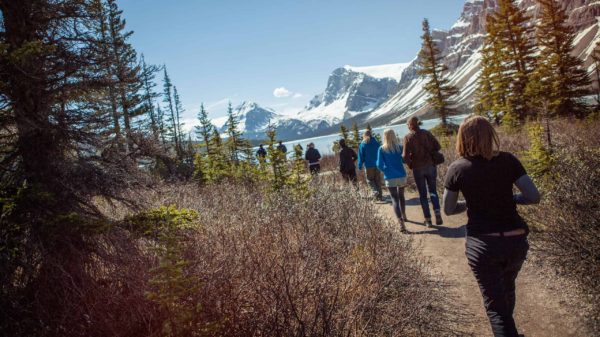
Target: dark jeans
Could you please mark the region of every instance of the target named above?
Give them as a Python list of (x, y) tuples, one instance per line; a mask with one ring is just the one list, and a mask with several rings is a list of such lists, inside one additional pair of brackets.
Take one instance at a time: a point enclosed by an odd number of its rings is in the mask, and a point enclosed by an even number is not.
[(396, 216), (397, 218), (401, 218), (404, 213), (405, 216), (406, 203), (404, 193), (404, 187), (388, 187), (392, 201), (392, 205)]
[(342, 173), (342, 177), (348, 182), (352, 182), (355, 186), (356, 185), (358, 184), (356, 171), (354, 169), (353, 171), (345, 172), (340, 172)]
[(310, 173), (314, 175), (314, 174), (318, 174), (320, 171), (320, 164), (312, 164), (314, 165), (309, 165), (309, 169)]
[(375, 167), (371, 168), (366, 168), (365, 173), (366, 178), (369, 186), (372, 190), (375, 197), (378, 199), (382, 198), (382, 186), (381, 188), (382, 183), (381, 174), (379, 170)]
[(466, 243), (466, 254), (468, 262), (479, 285), (494, 337), (519, 337), (513, 317), (513, 313), (515, 305), (515, 281), (526, 257), (529, 246), (525, 235), (511, 237), (467, 236)]
[(426, 219), (430, 219), (431, 215), (428, 202), (428, 192), (435, 211), (439, 211), (440, 209), (439, 197), (436, 188), (437, 169), (434, 165), (417, 169), (413, 169), (413, 174), (417, 188), (419, 193), (420, 201), (424, 216)]

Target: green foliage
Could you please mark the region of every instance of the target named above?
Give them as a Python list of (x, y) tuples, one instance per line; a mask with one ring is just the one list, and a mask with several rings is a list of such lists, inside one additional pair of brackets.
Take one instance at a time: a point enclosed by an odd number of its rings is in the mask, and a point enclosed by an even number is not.
[(428, 20), (424, 18), (423, 23), (422, 48), (419, 53), (419, 61), (420, 69), (416, 72), (420, 75), (426, 76), (429, 80), (424, 87), (425, 91), (429, 94), (427, 101), (441, 120), (442, 126), (448, 124), (447, 118), (456, 111), (451, 107), (455, 104), (450, 99), (457, 94), (457, 89), (450, 84), (449, 78), (443, 77), (448, 68), (444, 63), (440, 52), (435, 43), (431, 34)]
[(203, 172), (205, 176), (205, 181), (208, 183), (216, 183), (220, 182), (230, 174), (230, 164), (227, 158), (220, 134), (216, 128), (213, 128), (212, 136), (209, 142), (210, 146), (210, 150), (204, 154), (206, 158)]
[(523, 155), (523, 160), (528, 173), (535, 181), (538, 185), (543, 186), (548, 182), (551, 176), (554, 163), (554, 159), (550, 148), (543, 141), (545, 131), (543, 126), (539, 123), (529, 123), (527, 126), (527, 130), (530, 142), (530, 147)]
[(340, 127), (340, 134), (341, 138), (345, 140), (348, 145), (349, 139), (349, 131), (347, 127), (345, 125), (341, 124)]
[(587, 113), (587, 107), (583, 100), (584, 96), (588, 94), (590, 80), (582, 60), (573, 54), (574, 40), (576, 36), (574, 29), (567, 24), (568, 16), (561, 3), (554, 0), (538, 0), (542, 10), (536, 34), (537, 41), (541, 51), (539, 55), (534, 73), (529, 83), (529, 97), (533, 102), (532, 107), (539, 107), (540, 112), (548, 116), (571, 116), (584, 117)]
[(179, 209), (173, 205), (153, 209), (124, 219), (124, 224), (134, 232), (155, 240), (156, 244), (152, 248), (159, 261), (158, 266), (151, 270), (153, 275), (149, 283), (150, 289), (147, 293), (147, 298), (155, 302), (169, 319), (163, 321), (162, 332), (164, 336), (177, 336), (186, 335), (198, 329), (199, 319), (202, 309), (193, 299), (201, 286), (198, 280), (186, 270), (191, 263), (184, 258), (186, 235), (186, 231), (197, 229), (198, 214), (195, 210)]
[(502, 117), (504, 122), (514, 125), (522, 124), (526, 119), (530, 111), (527, 97), (525, 93), (530, 74), (533, 69), (534, 60), (533, 53), (533, 46), (529, 37), (533, 31), (530, 25), (530, 20), (520, 8), (515, 4), (514, 0), (499, 0), (497, 10), (487, 17), (486, 27), (487, 31), (482, 56), (482, 71), (477, 92), (476, 111), (482, 115), (487, 115), (489, 119), (498, 120)]
[(361, 135), (356, 122), (354, 122), (352, 126), (352, 132), (351, 137), (349, 140), (350, 144), (348, 145), (352, 148), (358, 148), (359, 145), (361, 141)]
[(292, 164), (291, 174), (289, 175), (288, 184), (290, 188), (296, 195), (301, 197), (307, 195), (308, 191), (309, 176), (307, 175), (306, 168), (306, 164), (303, 155), (303, 148), (298, 144), (294, 146), (294, 154)]
[(244, 154), (252, 153), (250, 142), (243, 138), (243, 133), (239, 130), (240, 118), (234, 111), (230, 102), (229, 101), (227, 115), (226, 128), (227, 139), (225, 143), (229, 156), (230, 161), (233, 165), (237, 165), (244, 159)]
[(276, 137), (276, 130), (274, 125), (270, 124), (267, 128), (266, 134), (268, 138), (267, 156), (270, 167), (269, 178), (271, 188), (276, 191), (283, 189), (287, 184), (289, 177), (289, 170), (287, 165), (286, 154), (276, 149), (275, 144), (277, 142)]

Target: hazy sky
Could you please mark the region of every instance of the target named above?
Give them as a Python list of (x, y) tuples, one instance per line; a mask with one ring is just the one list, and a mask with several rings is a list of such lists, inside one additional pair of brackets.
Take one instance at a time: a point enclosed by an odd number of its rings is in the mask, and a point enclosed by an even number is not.
[(171, 77), (178, 89), (186, 109), (185, 120), (194, 119), (201, 101), (208, 108), (212, 118), (225, 114), (226, 102), (230, 99), (235, 106), (245, 100), (250, 100), (283, 113), (299, 111), (315, 95), (324, 90), (328, 76), (335, 68), (346, 65), (360, 66), (407, 62), (414, 58), (420, 47), (421, 21), (426, 16), (434, 28), (448, 29), (458, 18), (465, 0), (231, 0), (118, 0), (127, 22), (127, 28), (135, 32), (131, 40), (138, 52), (143, 53), (148, 63), (166, 64)]

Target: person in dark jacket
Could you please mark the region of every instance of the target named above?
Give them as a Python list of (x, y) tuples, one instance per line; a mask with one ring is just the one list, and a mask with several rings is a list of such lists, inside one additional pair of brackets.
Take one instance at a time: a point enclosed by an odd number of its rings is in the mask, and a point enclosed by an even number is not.
[(355, 162), (358, 158), (354, 150), (348, 147), (344, 139), (340, 139), (339, 143), (341, 150), (339, 155), (340, 171), (343, 177), (346, 181), (351, 182), (357, 187), (357, 178), (356, 171)]
[(263, 146), (263, 144), (261, 144), (260, 143), (259, 148), (256, 153), (257, 158), (260, 160), (265, 160), (267, 153)]
[[(499, 139), (492, 125), (482, 116), (474, 116), (466, 119), (460, 126), (457, 137), (456, 150), (460, 157), (449, 166), (444, 185), (444, 212), (448, 215), (458, 214), (466, 210), (468, 219), (466, 227), (467, 234), (465, 246), (467, 261), (479, 285), (494, 337), (519, 337), (513, 316), (516, 298), (515, 281), (524, 262), (529, 248), (527, 239), (528, 227), (517, 211), (517, 204), (536, 204), (540, 202), (540, 194), (518, 159), (510, 153), (499, 151)], [(466, 201), (458, 201), (460, 191)], [(517, 187), (520, 193), (513, 193), (513, 186)]]
[(309, 169), (310, 173), (314, 175), (318, 174), (320, 171), (320, 162), (321, 156), (318, 150), (314, 148), (314, 143), (308, 143), (308, 148), (305, 155), (305, 159), (308, 161)]
[(281, 151), (283, 154), (287, 154), (287, 147), (281, 142), (283, 141), (279, 141), (279, 143), (277, 147), (277, 150)]
[(358, 169), (361, 171), (364, 165), (365, 169), (365, 176), (368, 183), (373, 192), (375, 199), (379, 201), (383, 201), (382, 191), (381, 175), (377, 167), (377, 158), (380, 145), (378, 141), (372, 136), (371, 131), (368, 130), (363, 133), (363, 140), (360, 144), (358, 150)]
[(436, 222), (438, 226), (443, 224), (440, 208), (440, 204), (438, 194), (436, 187), (437, 169), (433, 162), (431, 155), (433, 151), (439, 151), (441, 147), (438, 141), (430, 132), (419, 127), (420, 123), (417, 117), (411, 117), (408, 121), (408, 127), (410, 131), (404, 138), (404, 148), (403, 157), (404, 161), (412, 171), (416, 183), (425, 220), (425, 226), (432, 227), (431, 214), (429, 206), (428, 194), (434, 209)]

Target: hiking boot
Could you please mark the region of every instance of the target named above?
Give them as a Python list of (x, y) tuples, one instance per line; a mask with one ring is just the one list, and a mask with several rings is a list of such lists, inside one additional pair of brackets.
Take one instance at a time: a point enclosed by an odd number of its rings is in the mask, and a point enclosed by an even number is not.
[(436, 226), (440, 226), (443, 225), (443, 220), (441, 214), (442, 213), (438, 210), (436, 210), (435, 213), (435, 222)]
[(402, 216), (402, 220), (405, 222), (409, 221), (408, 220), (407, 216), (405, 215), (407, 214), (403, 214)]
[(427, 228), (429, 228), (433, 227), (433, 226), (432, 222), (430, 218), (426, 218), (425, 221), (425, 223), (424, 223)]

